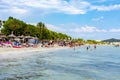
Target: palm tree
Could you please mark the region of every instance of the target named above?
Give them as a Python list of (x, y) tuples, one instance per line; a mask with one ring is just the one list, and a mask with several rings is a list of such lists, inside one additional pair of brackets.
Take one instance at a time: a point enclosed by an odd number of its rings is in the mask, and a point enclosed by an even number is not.
[(37, 24), (37, 27), (39, 30), (40, 37), (39, 35), (40, 39), (44, 39), (44, 37), (45, 33), (44, 35), (46, 27), (44, 24), (45, 23), (40, 22)]

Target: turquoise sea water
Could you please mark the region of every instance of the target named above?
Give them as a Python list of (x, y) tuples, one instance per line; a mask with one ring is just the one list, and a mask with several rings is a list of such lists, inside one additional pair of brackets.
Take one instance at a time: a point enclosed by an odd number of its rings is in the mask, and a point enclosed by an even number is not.
[(86, 46), (82, 47), (79, 47), (74, 50), (73, 48), (59, 50), (55, 51), (43, 52), (38, 52), (24, 53), (27, 54), (33, 54), (30, 56), (26, 57), (22, 57), (6, 59), (0, 59), (0, 80), (120, 80), (120, 47), (108, 46), (97, 46), (97, 48), (95, 50), (92, 45), (91, 48), (88, 50), (86, 50)]

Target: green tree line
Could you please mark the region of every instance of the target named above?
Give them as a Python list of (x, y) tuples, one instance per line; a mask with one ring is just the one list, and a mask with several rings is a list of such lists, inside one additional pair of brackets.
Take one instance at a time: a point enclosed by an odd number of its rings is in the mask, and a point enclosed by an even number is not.
[(56, 32), (54, 31), (49, 30), (45, 25), (45, 24), (41, 22), (37, 23), (37, 25), (36, 26), (29, 24), (25, 23), (25, 22), (15, 18), (11, 17), (10, 17), (4, 22), (3, 27), (1, 31), (3, 34), (8, 35), (9, 35), (13, 32), (14, 35), (19, 36), (23, 35), (26, 36), (30, 36), (37, 37), (42, 40), (45, 40), (43, 39), (48, 40), (52, 40), (50, 39), (54, 40), (58, 40), (59, 38), (59, 40), (63, 39), (61, 40), (66, 39), (71, 39), (71, 37), (65, 34)]

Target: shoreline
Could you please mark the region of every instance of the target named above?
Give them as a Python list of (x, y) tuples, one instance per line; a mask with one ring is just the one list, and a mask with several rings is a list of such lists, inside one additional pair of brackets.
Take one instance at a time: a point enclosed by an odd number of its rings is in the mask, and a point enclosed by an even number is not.
[[(50, 47), (48, 48), (44, 47), (32, 48), (28, 47), (30, 48), (0, 48), (0, 61), (4, 60), (13, 59), (27, 57), (37, 54), (42, 54), (46, 52), (54, 51), (59, 50), (67, 49), (70, 47)], [(35, 52), (39, 52), (40, 53), (35, 53)]]
[(20, 51), (27, 52), (40, 51), (42, 51), (47, 50), (47, 51), (52, 49), (53, 50), (57, 50), (69, 48), (70, 47), (60, 47), (56, 46), (58, 47), (47, 47), (49, 48), (45, 47), (39, 47), (35, 48), (31, 47), (27, 48), (0, 48), (0, 54), (6, 53), (10, 53), (13, 52), (11, 53)]
[[(28, 47), (20, 48), (14, 48), (10, 47), (6, 48), (8, 47), (2, 47), (4, 48), (0, 47), (0, 54), (9, 53), (13, 53), (18, 52), (16, 53), (27, 52), (40, 51), (44, 51), (57, 50), (69, 48), (72, 48), (68, 46), (63, 46), (65, 47), (61, 46), (55, 46), (53, 47), (41, 47), (33, 48), (35, 47), (30, 47), (26, 48)], [(102, 46), (114, 46), (112, 45), (99, 45)], [(83, 46), (85, 46), (89, 45), (87, 44), (85, 45)], [(97, 46), (99, 46), (98, 44)], [(20, 51), (21, 52), (19, 52), (19, 51)]]

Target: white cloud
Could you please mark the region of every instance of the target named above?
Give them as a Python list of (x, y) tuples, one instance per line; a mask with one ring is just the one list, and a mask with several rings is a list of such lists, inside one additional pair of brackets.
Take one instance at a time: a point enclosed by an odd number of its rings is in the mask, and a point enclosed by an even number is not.
[[(87, 12), (83, 9), (84, 7), (80, 9), (79, 8), (75, 6), (75, 2), (77, 1), (72, 1), (72, 0), (69, 2), (68, 2), (64, 0), (48, 0), (50, 1), (46, 0), (39, 0), (41, 1), (36, 0), (32, 1), (33, 0), (29, 0), (29, 2), (27, 1), (24, 2), (25, 5), (29, 7), (39, 8), (42, 9), (46, 10), (50, 10), (54, 12), (60, 12), (70, 14), (84, 14)], [(79, 1), (79, 5), (82, 5), (80, 6), (84, 5), (85, 7), (85, 2), (81, 1), (80, 3)]]
[[(73, 32), (73, 33), (111, 33), (112, 32), (112, 33), (116, 33), (116, 32), (119, 33), (120, 32), (120, 29), (108, 29), (108, 30), (107, 29), (100, 29), (96, 27), (93, 27), (93, 26), (88, 26), (88, 25), (82, 26), (82, 27), (79, 24), (76, 24), (74, 23), (74, 24), (72, 23), (71, 28), (66, 27), (70, 24), (62, 24), (57, 26), (51, 24), (46, 24), (47, 28), (54, 31), (58, 31), (58, 32), (71, 33)], [(71, 23), (70, 23), (71, 24)]]
[[(56, 12), (68, 14), (84, 14), (88, 12), (89, 11), (95, 10), (100, 11), (108, 11), (113, 10), (120, 9), (120, 4), (111, 5), (105, 6), (107, 5), (94, 5), (89, 2), (82, 0), (72, 0), (68, 1), (64, 0), (1, 0), (0, 4), (0, 8), (1, 10), (0, 12), (4, 12), (8, 13), (7, 12), (11, 13), (20, 14), (28, 14), (27, 12), (31, 11), (32, 12), (37, 9), (39, 11), (37, 12), (42, 11), (44, 13), (49, 13), (54, 12), (52, 13)], [(105, 0), (99, 0), (103, 2), (103, 1), (107, 1)]]
[[(71, 36), (77, 38), (79, 37), (80, 39), (80, 37), (86, 39), (84, 38), (89, 39), (99, 39), (108, 38), (115, 37), (119, 35), (120, 35), (119, 32), (120, 34), (120, 29), (100, 29), (96, 27), (86, 25), (82, 27), (78, 24), (72, 23), (72, 27), (73, 25), (72, 29), (71, 29), (67, 27), (64, 26), (66, 25), (67, 26), (70, 24), (61, 24), (57, 26), (56, 25), (48, 24), (46, 25), (48, 29), (58, 32), (61, 32)], [(75, 28), (74, 26), (75, 24)]]
[(102, 5), (104, 6), (91, 6), (91, 10), (92, 10), (105, 11), (117, 10), (120, 9), (120, 4), (115, 4), (117, 5), (112, 5), (106, 6)]
[[(120, 9), (120, 4), (106, 5), (94, 5), (91, 3), (84, 0), (68, 0), (70, 1), (62, 0), (1, 0), (0, 3), (0, 18), (11, 16), (13, 16), (17, 18), (19, 17), (22, 18), (20, 17), (36, 16), (34, 15), (41, 16), (45, 16), (46, 14), (55, 13), (60, 13), (76, 15), (77, 14), (85, 14), (90, 11), (96, 10), (99, 11), (103, 11), (118, 10)], [(93, 21), (100, 21), (105, 18), (104, 17), (100, 17), (98, 18), (94, 18)], [(100, 1), (102, 1), (100, 0), (98, 0)], [(105, 0), (102, 0), (103, 1)]]
[(23, 4), (29, 7), (40, 8), (47, 9), (56, 8), (59, 4), (60, 6), (60, 1), (62, 0), (48, 0), (50, 1), (46, 0), (26, 0), (22, 1), (25, 2)]
[(0, 10), (1, 8), (0, 13), (3, 14), (9, 14), (7, 13), (11, 14), (15, 14), (20, 15), (18, 14), (22, 15), (20, 14), (25, 14), (29, 11), (21, 6), (18, 5), (21, 4), (13, 0), (1, 0), (0, 5)]
[(103, 29), (99, 29), (95, 27), (87, 26), (82, 27), (73, 29), (70, 30), (70, 31), (79, 33), (86, 32), (84, 33), (97, 32), (107, 32), (107, 30)]
[(109, 32), (120, 32), (120, 29), (110, 29)]
[(66, 32), (66, 30), (56, 26), (51, 24), (46, 24), (46, 27), (51, 30), (53, 31), (62, 32)]
[(11, 9), (8, 10), (11, 11), (13, 13), (18, 14), (22, 14), (27, 13), (27, 10), (25, 9), (20, 8), (16, 7), (14, 7)]

